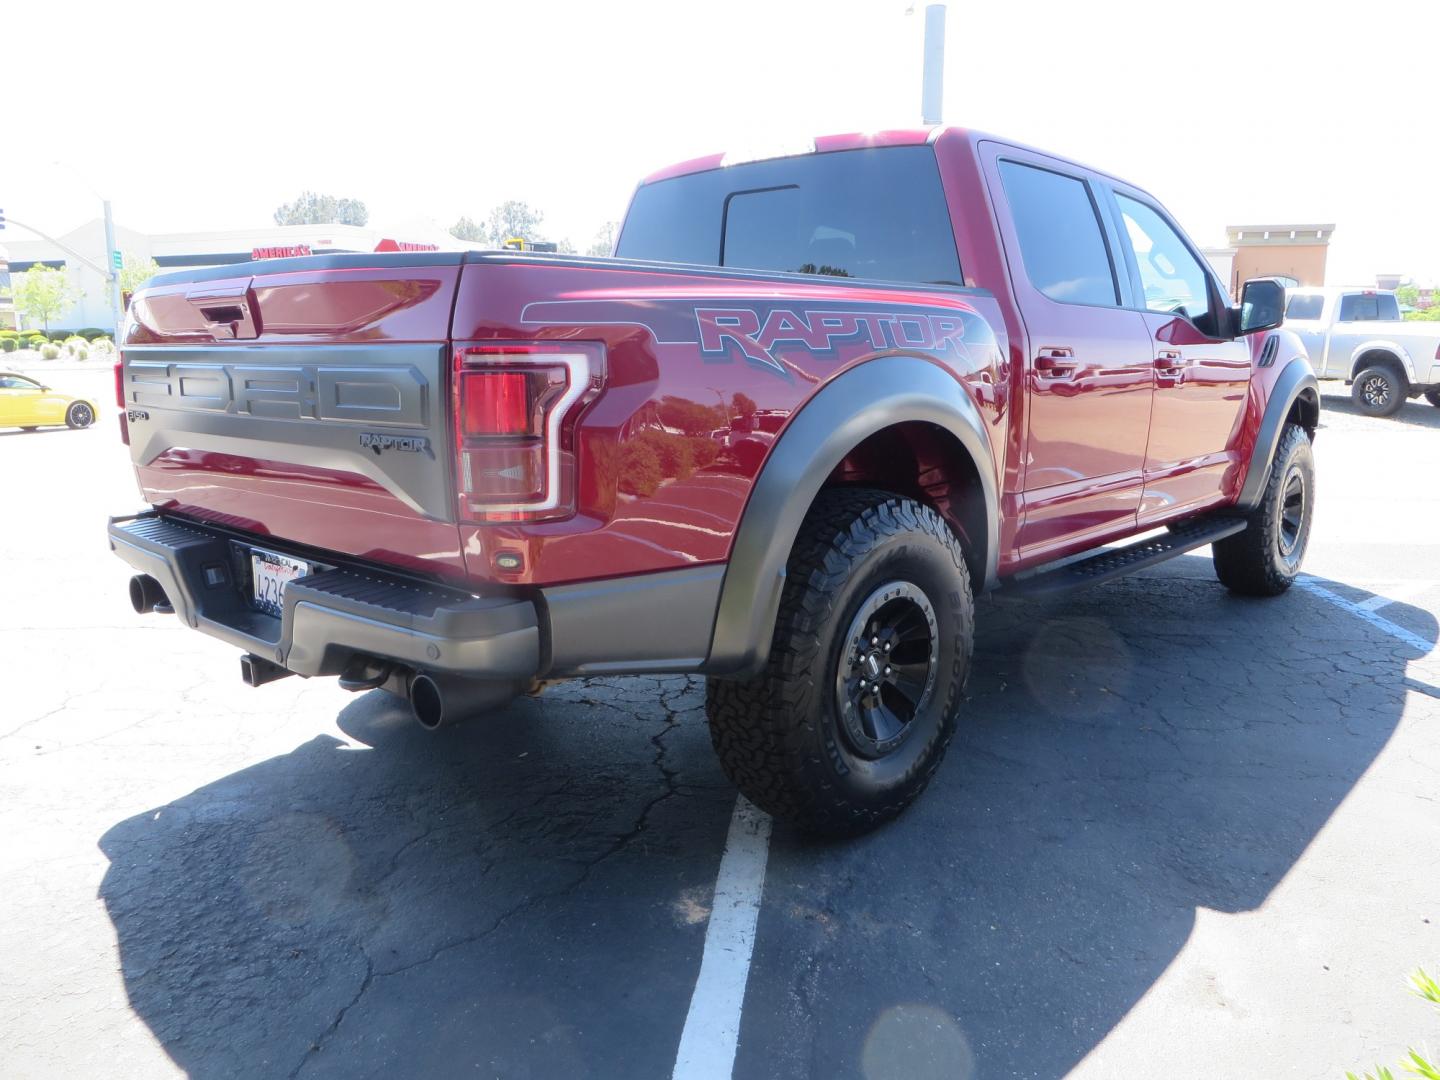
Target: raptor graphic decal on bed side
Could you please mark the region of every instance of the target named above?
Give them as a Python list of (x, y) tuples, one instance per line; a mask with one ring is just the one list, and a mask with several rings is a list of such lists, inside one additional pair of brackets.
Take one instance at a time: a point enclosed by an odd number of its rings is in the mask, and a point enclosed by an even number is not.
[(730, 362), (738, 358), (788, 379), (791, 373), (779, 353), (797, 348), (817, 357), (833, 356), (843, 345), (863, 343), (878, 351), (919, 351), (965, 363), (971, 359), (971, 348), (996, 346), (992, 329), (974, 309), (962, 304), (942, 310), (931, 306), (911, 312), (905, 304), (853, 304), (819, 305), (755, 301), (740, 307), (730, 297), (677, 303), (673, 298), (634, 297), (623, 300), (570, 300), (533, 302), (525, 307), (520, 318), (525, 325), (636, 325), (646, 327), (660, 344), (689, 344), (697, 346), (703, 359), (712, 362)]

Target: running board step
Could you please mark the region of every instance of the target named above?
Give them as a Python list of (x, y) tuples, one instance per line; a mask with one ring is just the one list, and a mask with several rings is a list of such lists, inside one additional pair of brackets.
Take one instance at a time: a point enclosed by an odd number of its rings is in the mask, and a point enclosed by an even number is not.
[(1102, 550), (1090, 556), (1008, 582), (1001, 592), (1020, 597), (1050, 597), (1111, 580), (1153, 566), (1197, 548), (1243, 531), (1247, 526), (1246, 519), (1236, 516), (1201, 518), (1179, 524), (1166, 534), (1123, 548)]

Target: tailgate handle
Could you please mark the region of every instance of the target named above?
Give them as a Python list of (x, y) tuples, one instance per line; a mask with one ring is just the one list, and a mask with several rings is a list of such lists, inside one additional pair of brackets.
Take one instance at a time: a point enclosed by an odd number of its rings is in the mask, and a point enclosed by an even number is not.
[(197, 311), (206, 324), (206, 328), (219, 338), (252, 339), (259, 336), (261, 328), (255, 295), (248, 280), (242, 285), (217, 288), (201, 286), (186, 293), (186, 299)]
[(245, 312), (240, 306), (214, 306), (200, 308), (201, 314), (206, 318), (207, 322), (216, 323), (234, 323), (242, 321), (245, 317)]

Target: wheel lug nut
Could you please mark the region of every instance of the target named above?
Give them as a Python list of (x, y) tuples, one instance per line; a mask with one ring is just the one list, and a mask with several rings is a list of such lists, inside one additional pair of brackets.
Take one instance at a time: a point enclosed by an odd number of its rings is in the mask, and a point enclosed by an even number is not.
[(883, 647), (885, 652), (890, 652), (892, 645), (888, 641)]
[(891, 673), (891, 669), (888, 665), (884, 669), (884, 674), (888, 677)]
[(872, 637), (870, 642), (872, 646), (877, 645), (878, 643), (878, 637)]

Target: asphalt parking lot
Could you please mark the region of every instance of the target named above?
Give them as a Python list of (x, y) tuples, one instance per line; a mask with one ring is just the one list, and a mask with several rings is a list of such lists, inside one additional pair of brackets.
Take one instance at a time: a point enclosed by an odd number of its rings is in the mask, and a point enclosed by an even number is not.
[[(686, 1025), (735, 798), (709, 750), (699, 679), (605, 679), (565, 684), (465, 727), (428, 734), (385, 694), (348, 695), (326, 679), (243, 686), (233, 650), (157, 616), (135, 617), (124, 594), (128, 571), (105, 550), (104, 516), (138, 506), (110, 412), (89, 432), (1, 433), (0, 579), (0, 1073), (7, 1077), (670, 1077)], [(1440, 1019), (1402, 983), (1415, 967), (1440, 968), (1439, 664), (1429, 655), (1440, 632), (1440, 409), (1411, 402), (1392, 420), (1359, 418), (1334, 388), (1317, 445), (1319, 502), (1304, 586), (1273, 602), (1232, 599), (1214, 582), (1206, 552), (1052, 605), (988, 599), (960, 733), (928, 794), (898, 823), (853, 843), (816, 844), (774, 827), (734, 1059), (735, 1077), (1337, 1077), (1440, 1037)]]

